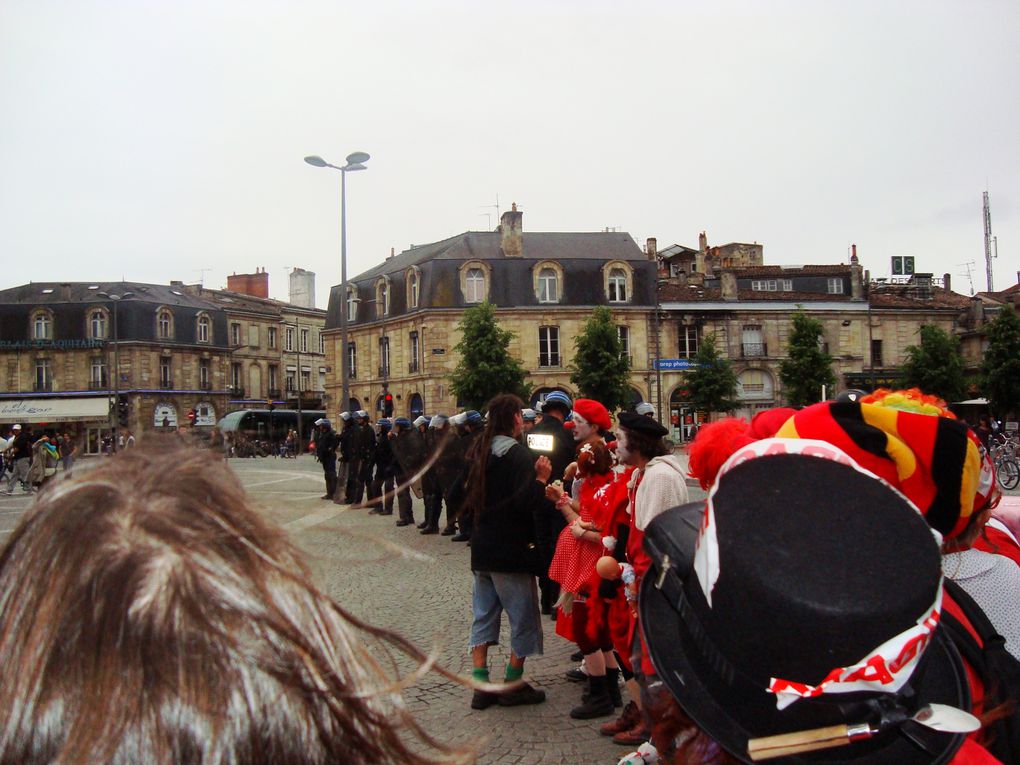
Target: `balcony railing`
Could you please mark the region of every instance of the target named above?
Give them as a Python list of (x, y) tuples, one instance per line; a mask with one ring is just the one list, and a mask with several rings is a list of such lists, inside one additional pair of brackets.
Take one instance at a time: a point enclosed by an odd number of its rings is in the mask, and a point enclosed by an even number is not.
[(160, 390), (173, 390), (174, 388), (173, 379), (162, 379), (160, 382)]
[(45, 381), (36, 381), (34, 384), (34, 392), (52, 392), (52, 380), (47, 380)]
[(88, 384), (88, 389), (91, 391), (107, 390), (109, 387), (107, 380), (90, 380)]
[(768, 355), (766, 343), (742, 343), (742, 357), (746, 358), (763, 357)]
[(387, 364), (378, 368), (378, 376), (382, 378), (389, 377), (390, 373), (390, 368)]
[(245, 398), (245, 392), (244, 388), (231, 386), (228, 390), (228, 393), (231, 397), (236, 398)]
[(408, 365), (408, 372), (412, 374), (420, 372), (420, 365), (418, 361), (411, 361)]
[(270, 388), (267, 392), (268, 399), (269, 398), (277, 399), (282, 397), (282, 393), (280, 389)]
[(207, 391), (212, 390), (212, 383), (209, 381), (200, 381), (198, 386), (200, 390)]
[(561, 365), (561, 358), (559, 354), (540, 354), (538, 364), (539, 368), (558, 367)]

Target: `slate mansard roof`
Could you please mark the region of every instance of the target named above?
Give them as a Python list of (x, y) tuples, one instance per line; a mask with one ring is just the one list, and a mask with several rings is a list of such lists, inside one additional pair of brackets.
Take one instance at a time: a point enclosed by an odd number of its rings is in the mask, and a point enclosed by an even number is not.
[[(501, 249), (502, 235), (498, 232), (468, 232), (437, 242), (410, 248), (349, 280), (363, 301), (374, 300), (376, 283), (381, 276), (390, 279), (390, 311), (385, 318), (390, 319), (408, 313), (405, 277), (412, 266), (420, 271), (419, 309), (468, 308), (460, 287), (460, 267), (468, 261), (478, 261), (492, 270), (487, 299), (498, 307), (539, 307), (545, 309), (603, 305), (651, 307), (655, 304), (656, 265), (648, 259), (629, 234), (617, 232), (567, 233), (526, 232), (521, 235), (523, 257), (506, 257)], [(556, 304), (539, 303), (533, 287), (533, 268), (546, 260), (559, 264), (564, 275), (561, 300)], [(603, 266), (612, 261), (626, 262), (633, 272), (633, 293), (625, 304), (609, 303), (604, 290)], [(339, 327), (340, 285), (331, 288), (326, 328)], [(361, 310), (354, 325), (376, 320), (375, 310)]]
[[(142, 341), (168, 345), (197, 344), (197, 317), (203, 312), (211, 319), (212, 331), (211, 342), (201, 344), (207, 347), (227, 347), (227, 318), (222, 308), (210, 301), (191, 295), (177, 286), (130, 282), (33, 282), (0, 291), (0, 341), (17, 342), (28, 338), (32, 313), (38, 309), (46, 309), (53, 314), (53, 340), (74, 340), (87, 337), (88, 310), (97, 306), (112, 310), (113, 301), (101, 296), (99, 292), (120, 295), (130, 292), (135, 294), (118, 302), (118, 333), (120, 341)], [(161, 307), (169, 309), (173, 317), (173, 338), (157, 338), (156, 311)]]

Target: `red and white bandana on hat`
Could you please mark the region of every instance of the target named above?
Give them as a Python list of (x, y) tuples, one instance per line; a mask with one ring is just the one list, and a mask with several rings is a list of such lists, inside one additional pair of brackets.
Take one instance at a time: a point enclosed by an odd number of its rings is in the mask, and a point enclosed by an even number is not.
[[(942, 584), (940, 580), (935, 602), (919, 616), (914, 625), (883, 643), (853, 665), (833, 669), (818, 686), (772, 677), (768, 690), (776, 694), (778, 709), (782, 710), (799, 699), (830, 693), (844, 693), (864, 691), (895, 693), (907, 682), (932, 637), (940, 619), (942, 595)], [(771, 455), (796, 454), (829, 460), (846, 465), (869, 477), (886, 485), (920, 514), (920, 510), (901, 492), (876, 475), (862, 468), (842, 450), (824, 441), (808, 439), (772, 438), (753, 442), (735, 452), (719, 470), (718, 477), (708, 496), (700, 533), (696, 545), (693, 568), (708, 604), (712, 606), (712, 592), (720, 574), (720, 557), (714, 506), (714, 498), (724, 475), (738, 465), (749, 460)], [(941, 535), (932, 528), (936, 542), (941, 544)]]

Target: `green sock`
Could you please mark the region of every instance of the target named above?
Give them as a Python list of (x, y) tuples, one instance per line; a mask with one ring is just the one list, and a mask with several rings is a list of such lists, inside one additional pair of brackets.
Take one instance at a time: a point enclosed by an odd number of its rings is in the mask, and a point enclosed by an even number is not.
[(490, 680), (489, 672), (488, 668), (474, 668), (472, 671), (472, 678), (479, 682), (489, 682)]
[(508, 663), (505, 670), (505, 681), (510, 682), (518, 680), (523, 676), (523, 667), (517, 668)]

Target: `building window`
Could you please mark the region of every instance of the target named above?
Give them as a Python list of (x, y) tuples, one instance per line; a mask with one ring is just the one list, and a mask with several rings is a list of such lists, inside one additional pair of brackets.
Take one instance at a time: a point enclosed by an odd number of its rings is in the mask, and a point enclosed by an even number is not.
[(285, 351), (289, 352), (293, 352), (294, 348), (295, 336), (294, 328), (290, 326), (287, 326), (285, 332)]
[(353, 288), (348, 288), (347, 301), (347, 321), (355, 321), (357, 317), (357, 312), (358, 300), (356, 290)]
[(617, 333), (621, 348), (621, 357), (625, 358), (629, 360), (630, 356), (629, 333), (629, 326), (625, 325), (617, 325)]
[(231, 323), (231, 345), (236, 347), (242, 345), (241, 336), (241, 325), (238, 323)]
[(268, 367), (268, 380), (269, 394), (271, 397), (279, 395), (278, 382), (278, 366), (274, 364), (270, 364)]
[(607, 297), (609, 302), (618, 303), (622, 303), (627, 302), (627, 275), (623, 268), (612, 268), (609, 273)]
[(211, 335), (211, 323), (209, 317), (204, 314), (200, 314), (197, 321), (198, 338), (198, 342), (203, 343), (209, 343)]
[(412, 331), (409, 335), (409, 373), (415, 373), (419, 371), (419, 335), (417, 331)]
[(377, 282), (376, 289), (376, 302), (377, 316), (384, 316), (389, 314), (389, 282), (385, 279), (381, 279)]
[(231, 363), (231, 386), (234, 390), (235, 394), (241, 390), (243, 384), (242, 371), (242, 365), (239, 363)]
[(318, 335), (318, 353), (325, 355), (325, 338), (324, 334), (320, 331)]
[(558, 276), (555, 270), (549, 267), (546, 267), (539, 270), (537, 295), (539, 303), (557, 303), (559, 300), (559, 293)]
[(106, 360), (102, 357), (92, 357), (90, 367), (90, 388), (97, 390), (102, 390), (108, 387), (107, 365)]
[(828, 294), (844, 294), (844, 281), (840, 278), (829, 278), (827, 281), (827, 288)]
[(407, 284), (408, 308), (413, 309), (418, 308), (419, 302), (419, 275), (416, 269), (411, 269), (408, 274)]
[(268, 327), (268, 335), (267, 340), (269, 349), (277, 349), (277, 337), (278, 331), (276, 327)]
[(539, 367), (556, 367), (560, 366), (559, 340), (559, 334), (558, 327), (552, 326), (539, 327)]
[(467, 271), (465, 279), (465, 301), (468, 303), (480, 303), (484, 300), (485, 294), (485, 281), (484, 272), (479, 268), (472, 268)]
[(286, 388), (287, 392), (294, 392), (296, 388), (295, 389), (296, 375), (296, 369), (288, 369), (286, 376)]
[(309, 343), (308, 344), (309, 334), (309, 330), (303, 327), (300, 331), (300, 352), (304, 353), (308, 353)]
[(380, 362), (379, 377), (388, 377), (390, 373), (390, 348), (388, 336), (382, 336), (379, 340), (379, 354)]
[(160, 378), (160, 389), (169, 390), (173, 388), (172, 378), (171, 361), (170, 357), (161, 357), (159, 362)]
[(90, 338), (99, 340), (106, 339), (108, 328), (107, 312), (102, 309), (93, 309), (89, 315), (89, 322)]
[(356, 372), (357, 370), (357, 351), (355, 342), (352, 341), (348, 343), (348, 379), (355, 379), (357, 376)]
[(50, 360), (45, 358), (35, 360), (35, 391), (48, 391), (52, 390), (52, 380)]
[(301, 390), (306, 391), (312, 391), (311, 382), (311, 372), (310, 368), (302, 368), (300, 373), (301, 381)]
[(678, 352), (679, 358), (692, 358), (697, 354), (699, 346), (699, 327), (691, 325), (680, 325), (678, 328), (679, 350)]
[(51, 315), (47, 312), (41, 311), (34, 314), (32, 324), (32, 339), (37, 340), (52, 340), (52, 331), (53, 325)]
[(747, 358), (761, 357), (767, 355), (767, 347), (764, 341), (762, 329), (761, 325), (746, 325), (742, 327), (741, 339), (742, 341), (742, 357)]
[(161, 309), (157, 311), (157, 335), (158, 339), (173, 339), (173, 314), (167, 309)]
[(210, 361), (207, 359), (199, 359), (199, 385), (201, 389), (206, 390), (211, 389), (211, 384)]
[(883, 358), (882, 339), (872, 339), (870, 344), (871, 350), (871, 367), (883, 367)]
[(792, 280), (788, 279), (774, 279), (772, 280), (752, 280), (751, 285), (752, 291), (768, 291), (772, 292), (779, 291), (793, 291)]

